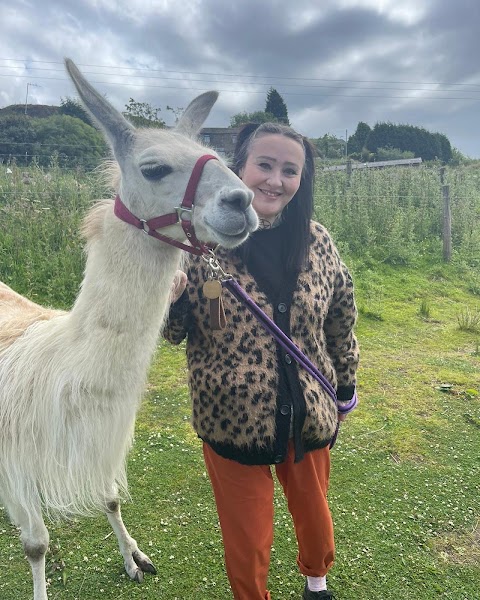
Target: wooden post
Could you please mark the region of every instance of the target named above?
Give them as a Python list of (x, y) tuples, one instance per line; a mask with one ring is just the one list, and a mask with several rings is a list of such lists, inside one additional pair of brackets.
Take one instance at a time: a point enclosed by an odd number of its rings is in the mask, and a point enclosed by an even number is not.
[(451, 213), (450, 200), (449, 185), (442, 185), (443, 205), (443, 258), (444, 262), (448, 262), (451, 260), (452, 248), (451, 225)]
[(346, 164), (346, 188), (349, 188), (351, 183), (352, 165), (352, 161), (351, 159), (347, 159)]
[(439, 168), (440, 178), (440, 182), (442, 186), (445, 184), (445, 174), (446, 168), (447, 167), (443, 166)]

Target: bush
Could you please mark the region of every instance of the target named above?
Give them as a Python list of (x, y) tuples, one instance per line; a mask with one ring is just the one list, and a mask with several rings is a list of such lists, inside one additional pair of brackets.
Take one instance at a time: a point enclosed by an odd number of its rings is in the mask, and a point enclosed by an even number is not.
[(18, 164), (30, 165), (33, 161), (42, 166), (48, 166), (51, 160), (52, 155), (56, 154), (61, 165), (71, 167), (80, 165), (86, 168), (94, 168), (108, 152), (107, 145), (99, 131), (76, 117), (62, 114), (56, 114), (43, 118), (34, 118), (19, 114), (8, 114), (0, 117), (0, 158), (4, 162), (14, 161)]
[(2, 224), (0, 231), (0, 280), (14, 288), (18, 292), (40, 303), (60, 308), (69, 308), (78, 292), (84, 266), (83, 243), (79, 235), (81, 220), (94, 199), (109, 196), (94, 175), (81, 171), (65, 172), (54, 160), (48, 170), (38, 166), (27, 169), (13, 166), (9, 175), (4, 168), (0, 173), (0, 217)]
[(377, 160), (382, 161), (394, 160), (409, 159), (415, 157), (415, 153), (410, 151), (401, 151), (400, 149), (391, 147), (387, 147), (385, 148), (378, 148), (376, 155)]

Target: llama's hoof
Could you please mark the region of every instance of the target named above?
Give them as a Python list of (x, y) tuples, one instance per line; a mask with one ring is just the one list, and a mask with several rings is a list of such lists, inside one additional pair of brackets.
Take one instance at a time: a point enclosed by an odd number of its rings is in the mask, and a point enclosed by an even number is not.
[(133, 576), (133, 581), (135, 581), (138, 583), (142, 583), (143, 581), (143, 573), (142, 569), (137, 569), (137, 570), (134, 577)]
[(148, 556), (143, 553), (139, 550), (138, 550), (133, 553), (133, 559), (138, 567), (144, 572), (150, 573), (154, 575), (157, 574), (156, 569), (151, 561)]
[(130, 579), (138, 583), (142, 583), (144, 579), (144, 573), (133, 561), (129, 561), (129, 564), (125, 563), (125, 570)]

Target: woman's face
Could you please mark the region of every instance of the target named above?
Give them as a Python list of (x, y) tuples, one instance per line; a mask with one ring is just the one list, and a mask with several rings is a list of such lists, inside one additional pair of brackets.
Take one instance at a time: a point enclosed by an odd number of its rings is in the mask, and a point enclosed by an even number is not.
[(294, 196), (300, 185), (302, 171), (304, 166), (305, 158), (303, 146), (299, 142), (280, 134), (266, 134), (254, 139), (251, 144), (246, 162), (239, 174), (244, 183), (254, 192), (253, 206), (259, 217), (272, 223)]

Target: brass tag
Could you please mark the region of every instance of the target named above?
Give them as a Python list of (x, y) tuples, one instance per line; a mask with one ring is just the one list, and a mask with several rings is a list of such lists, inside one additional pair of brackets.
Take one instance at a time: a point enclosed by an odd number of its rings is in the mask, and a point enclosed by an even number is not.
[(208, 280), (204, 283), (203, 288), (203, 293), (206, 298), (211, 299), (216, 299), (220, 297), (222, 292), (222, 286), (219, 280)]

